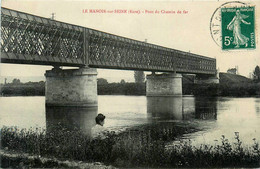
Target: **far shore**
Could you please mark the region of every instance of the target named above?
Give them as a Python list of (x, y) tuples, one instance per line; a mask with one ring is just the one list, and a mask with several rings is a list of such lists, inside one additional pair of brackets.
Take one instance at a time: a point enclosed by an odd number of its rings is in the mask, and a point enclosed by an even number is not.
[[(194, 76), (188, 75), (183, 75), (182, 82), (182, 89), (183, 95), (202, 96), (214, 97), (218, 96), (239, 97), (260, 97), (260, 82), (254, 81), (245, 77), (239, 75), (235, 75), (226, 73), (220, 73), (220, 84), (198, 84), (194, 83)], [(144, 82), (142, 83), (126, 82), (122, 79), (120, 83), (108, 83), (106, 79), (98, 78), (97, 83), (98, 95), (118, 95), (141, 96), (146, 96), (146, 83)], [(14, 79), (12, 83), (2, 84), (0, 86), (0, 90), (1, 96), (45, 96), (45, 81), (21, 83), (18, 79)]]

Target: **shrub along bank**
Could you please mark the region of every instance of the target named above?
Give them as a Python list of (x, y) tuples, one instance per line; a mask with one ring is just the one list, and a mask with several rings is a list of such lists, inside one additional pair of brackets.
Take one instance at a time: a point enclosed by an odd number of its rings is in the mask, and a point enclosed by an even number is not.
[(108, 134), (107, 139), (101, 140), (92, 140), (83, 134), (79, 130), (69, 131), (61, 128), (53, 131), (35, 130), (19, 130), (15, 128), (1, 128), (1, 134), (2, 138), (1, 142), (3, 149), (14, 150), (17, 152), (24, 152), (34, 154), (38, 156), (77, 160), (90, 162), (97, 161), (120, 167), (260, 167), (260, 148), (258, 142), (254, 139), (254, 144), (250, 147), (243, 147), (238, 132), (235, 136), (237, 142), (231, 143), (223, 136), (219, 145), (202, 145), (198, 147), (193, 147), (189, 141), (182, 141), (177, 144), (168, 144), (178, 136), (190, 132), (196, 130), (190, 127), (182, 128), (175, 125), (159, 126), (154, 126), (144, 126), (138, 130), (128, 130), (118, 135), (112, 134)]

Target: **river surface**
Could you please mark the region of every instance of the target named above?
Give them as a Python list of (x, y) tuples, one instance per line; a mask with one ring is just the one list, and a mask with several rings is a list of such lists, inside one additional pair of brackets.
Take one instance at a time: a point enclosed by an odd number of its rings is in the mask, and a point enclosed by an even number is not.
[(178, 97), (157, 97), (135, 96), (98, 96), (98, 108), (55, 108), (45, 107), (45, 97), (0, 97), (0, 127), (5, 126), (16, 126), (19, 128), (40, 128), (49, 129), (56, 124), (62, 124), (68, 127), (77, 127), (89, 133), (91, 128), (95, 123), (94, 117), (99, 113), (106, 115), (105, 126), (106, 127), (116, 131), (135, 126), (136, 127), (146, 124), (147, 125), (154, 123), (172, 123), (184, 126), (189, 125), (196, 127), (199, 131), (183, 135), (182, 138), (191, 140), (193, 144), (198, 145), (203, 143), (212, 144), (220, 143), (220, 139), (222, 135), (234, 142), (235, 132), (239, 132), (239, 135), (244, 144), (253, 144), (253, 137), (260, 143), (260, 98), (239, 98), (217, 97), (218, 98), (188, 96)]

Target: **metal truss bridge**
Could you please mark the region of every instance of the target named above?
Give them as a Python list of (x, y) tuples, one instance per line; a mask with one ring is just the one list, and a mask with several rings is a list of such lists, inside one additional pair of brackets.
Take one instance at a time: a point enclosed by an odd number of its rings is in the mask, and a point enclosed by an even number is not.
[(172, 72), (199, 74), (216, 74), (216, 59), (164, 47), (135, 40), (95, 30), (83, 27), (61, 22), (21, 12), (5, 8), (1, 8), (1, 63), (30, 64), (60, 66), (72, 66), (81, 67), (86, 66), (98, 68), (123, 69), (128, 70), (142, 70), (149, 71)]

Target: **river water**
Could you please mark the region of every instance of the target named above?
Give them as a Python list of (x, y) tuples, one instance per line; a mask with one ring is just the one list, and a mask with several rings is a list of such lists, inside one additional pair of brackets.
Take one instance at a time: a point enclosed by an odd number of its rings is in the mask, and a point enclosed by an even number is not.
[(183, 126), (187, 125), (196, 127), (199, 131), (183, 135), (182, 138), (191, 140), (194, 145), (203, 143), (214, 144), (220, 141), (222, 134), (231, 141), (234, 141), (235, 132), (239, 132), (240, 137), (244, 144), (252, 144), (255, 137), (260, 143), (260, 98), (239, 98), (217, 97), (216, 98), (187, 96), (179, 97), (157, 97), (135, 96), (98, 96), (98, 108), (56, 108), (45, 107), (45, 97), (0, 97), (1, 108), (0, 109), (0, 127), (5, 126), (16, 126), (19, 128), (38, 128), (51, 129), (53, 125), (58, 124), (65, 125), (72, 128), (77, 127), (89, 133), (91, 128), (95, 123), (94, 119), (98, 112), (106, 115), (105, 126), (106, 127), (116, 131), (135, 126), (136, 127), (146, 124), (160, 123), (158, 124), (169, 123), (179, 124)]

